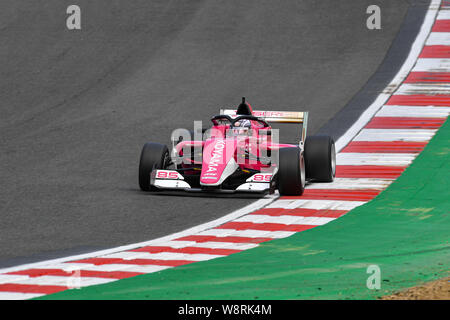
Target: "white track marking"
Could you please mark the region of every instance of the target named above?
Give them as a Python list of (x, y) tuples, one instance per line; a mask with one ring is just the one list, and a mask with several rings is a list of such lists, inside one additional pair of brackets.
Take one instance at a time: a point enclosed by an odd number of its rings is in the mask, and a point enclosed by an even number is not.
[(386, 105), (388, 106), (383, 106), (381, 110), (375, 115), (378, 117), (404, 117), (431, 118), (446, 118), (450, 113), (450, 107), (437, 107), (429, 106), (423, 107), (417, 106), (396, 106)]
[(169, 241), (157, 244), (154, 246), (168, 246), (173, 248), (196, 247), (201, 248), (222, 249), (245, 250), (259, 246), (257, 244), (247, 243), (243, 243), (221, 242), (205, 242), (185, 241), (181, 241), (175, 240), (173, 241)]
[(450, 95), (450, 84), (444, 83), (446, 84), (424, 83), (405, 83), (400, 86), (395, 94), (404, 95), (437, 95), (441, 94)]
[[(68, 281), (72, 278), (63, 276), (42, 276), (38, 277), (30, 277), (27, 279), (22, 280), (14, 281), (15, 284), (38, 285), (47, 285), (62, 286), (66, 286), (71, 283)], [(115, 281), (118, 279), (103, 278), (89, 277), (79, 277), (77, 278), (73, 278), (72, 285), (76, 285), (82, 287), (94, 285), (103, 284)]]
[(404, 166), (408, 165), (415, 159), (416, 155), (415, 154), (401, 153), (338, 153), (336, 159), (336, 164), (339, 165), (388, 165), (397, 166), (395, 165)]
[(419, 59), (418, 59), (416, 64), (412, 70), (414, 72), (448, 72), (450, 69), (450, 59), (436, 58), (421, 58)]
[(131, 261), (135, 259), (143, 259), (166, 260), (175, 260), (198, 261), (203, 261), (221, 257), (224, 255), (202, 254), (192, 254), (182, 253), (164, 252), (158, 253), (136, 252), (125, 251), (123, 252), (119, 252), (104, 256), (101, 258), (118, 258)]
[(450, 20), (450, 10), (440, 10), (438, 14), (436, 19), (439, 20)]
[(389, 92), (383, 91), (375, 100), (362, 114), (359, 118), (347, 131), (347, 132), (336, 141), (336, 151), (338, 152), (343, 149), (364, 126), (371, 120), (374, 115), (386, 102), (390, 97), (392, 92), (396, 90), (406, 77), (415, 64), (434, 23), (441, 0), (432, 0), (426, 14), (420, 30), (412, 46), (407, 58), (396, 75), (387, 87), (391, 89)]
[(217, 228), (215, 229), (211, 229), (203, 231), (198, 235), (204, 235), (220, 237), (226, 237), (231, 236), (236, 237), (265, 238), (272, 238), (274, 239), (279, 238), (283, 238), (288, 237), (296, 233), (295, 232), (281, 231), (275, 231), (253, 230), (249, 229), (245, 230), (225, 229)]
[(450, 33), (448, 32), (431, 32), (425, 44), (425, 45), (429, 46), (434, 45), (450, 45)]
[(144, 273), (151, 273), (161, 271), (166, 269), (173, 268), (172, 266), (168, 266), (150, 265), (127, 265), (127, 268), (125, 268), (122, 270), (121, 271), (133, 272)]
[(335, 218), (321, 217), (313, 217), (293, 216), (283, 215), (279, 216), (259, 215), (253, 214), (251, 215), (244, 216), (234, 221), (239, 222), (266, 223), (274, 223), (290, 225), (294, 224), (303, 225), (322, 225), (336, 219)]
[(66, 271), (80, 270), (93, 271), (100, 271), (107, 272), (114, 271), (133, 272), (148, 273), (160, 271), (172, 267), (168, 266), (164, 266), (150, 265), (146, 266), (144, 265), (122, 264), (111, 264), (97, 265), (85, 263), (62, 263), (40, 267), (43, 269), (60, 269)]
[(9, 283), (16, 281), (24, 280), (28, 278), (28, 276), (24, 275), (0, 275), (0, 284)]
[(128, 271), (129, 268), (133, 267), (133, 265), (123, 264), (112, 264), (96, 265), (88, 263), (59, 263), (41, 267), (40, 269), (58, 269), (67, 272), (67, 276), (70, 276), (75, 270), (94, 271), (104, 272), (121, 271)]
[(257, 247), (258, 245), (259, 244), (247, 243), (238, 243), (218, 242), (200, 242), (192, 246), (194, 247), (223, 249), (242, 250), (246, 250)]
[(436, 131), (437, 130), (411, 129), (363, 129), (354, 139), (353, 141), (428, 141), (432, 138)]
[(337, 178), (331, 183), (313, 183), (306, 186), (307, 189), (350, 189), (354, 190), (361, 189), (375, 189), (380, 190), (385, 189), (388, 185), (392, 183), (392, 179), (363, 178), (362, 178)]
[(103, 272), (120, 271), (129, 271), (125, 270), (133, 266), (134, 265), (120, 264), (114, 264), (96, 265), (88, 263), (61, 263), (57, 264), (52, 264), (47, 266), (43, 266), (38, 269), (58, 269), (66, 272), (69, 277), (72, 273), (72, 272), (76, 270), (95, 271)]
[(149, 247), (155, 246), (158, 247), (158, 246), (165, 247), (171, 247), (177, 249), (194, 246), (197, 242), (193, 241), (172, 240), (169, 241), (166, 241), (158, 243), (155, 243)]
[(0, 292), (0, 300), (25, 300), (40, 297), (46, 295), (44, 294), (24, 293), (12, 292)]
[(301, 200), (285, 199), (274, 201), (271, 205), (266, 208), (274, 208), (293, 209), (300, 208), (322, 210), (326, 209), (331, 210), (350, 210), (354, 208), (367, 203), (363, 201), (355, 201), (333, 200)]

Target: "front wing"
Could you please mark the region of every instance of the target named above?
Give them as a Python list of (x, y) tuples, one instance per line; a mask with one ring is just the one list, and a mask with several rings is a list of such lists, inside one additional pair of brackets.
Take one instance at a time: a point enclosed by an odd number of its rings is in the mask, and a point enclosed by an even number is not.
[(270, 192), (273, 188), (274, 182), (272, 173), (258, 173), (253, 175), (244, 181), (236, 189), (206, 188), (194, 188), (186, 182), (182, 174), (175, 170), (160, 170), (156, 169), (151, 172), (150, 184), (155, 187), (161, 190), (175, 190), (191, 192), (212, 192), (229, 193), (242, 192), (261, 193)]

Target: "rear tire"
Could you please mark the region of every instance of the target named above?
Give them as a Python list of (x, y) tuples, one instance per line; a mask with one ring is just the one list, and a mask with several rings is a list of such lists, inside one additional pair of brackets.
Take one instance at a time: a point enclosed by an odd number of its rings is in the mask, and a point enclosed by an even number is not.
[(141, 154), (140, 158), (139, 171), (139, 186), (142, 191), (153, 191), (158, 189), (150, 185), (150, 175), (153, 169), (165, 169), (169, 162), (169, 152), (167, 146), (162, 144), (149, 142), (144, 145)]
[(305, 164), (302, 151), (297, 147), (291, 147), (289, 148), (283, 148), (279, 149), (279, 156), (277, 178), (278, 187), (280, 195), (285, 196), (297, 196), (302, 195), (304, 190), (305, 184)]
[(319, 182), (331, 182), (335, 179), (336, 165), (336, 157), (334, 140), (329, 136), (311, 136), (306, 138), (304, 152), (305, 156), (306, 174), (306, 180), (313, 180)]

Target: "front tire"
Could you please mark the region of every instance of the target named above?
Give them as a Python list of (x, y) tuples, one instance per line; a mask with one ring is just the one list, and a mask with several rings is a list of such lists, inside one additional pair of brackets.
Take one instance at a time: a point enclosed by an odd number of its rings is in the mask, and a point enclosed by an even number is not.
[(280, 195), (285, 196), (299, 196), (303, 194), (305, 183), (305, 164), (303, 154), (299, 147), (292, 147), (288, 148), (281, 148), (279, 151), (279, 155), (277, 177), (278, 187)]
[(336, 157), (334, 140), (329, 136), (311, 136), (306, 138), (304, 151), (305, 155), (306, 173), (306, 179), (321, 182), (331, 182), (334, 180), (336, 171)]
[(140, 158), (139, 171), (139, 186), (142, 191), (153, 191), (158, 189), (150, 185), (150, 175), (153, 169), (165, 169), (169, 162), (169, 152), (167, 146), (162, 144), (149, 142), (144, 145), (141, 154)]

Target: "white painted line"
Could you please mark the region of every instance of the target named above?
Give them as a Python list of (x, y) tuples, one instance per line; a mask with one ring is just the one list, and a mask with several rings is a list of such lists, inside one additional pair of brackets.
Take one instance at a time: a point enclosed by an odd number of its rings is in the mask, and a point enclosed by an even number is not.
[(283, 215), (279, 216), (259, 215), (254, 214), (250, 215), (244, 216), (234, 221), (239, 222), (266, 223), (276, 223), (290, 225), (294, 224), (303, 225), (323, 225), (335, 219), (336, 218), (320, 217), (313, 217), (293, 216)]
[(450, 84), (444, 83), (446, 84), (422, 83), (405, 83), (400, 86), (395, 94), (402, 95), (437, 95), (441, 94), (448, 95), (450, 94)]
[(449, 72), (450, 68), (450, 59), (434, 58), (419, 58), (416, 64), (412, 70), (414, 72)]
[(237, 237), (241, 237), (260, 238), (258, 237), (267, 238), (271, 238), (275, 239), (278, 238), (282, 238), (289, 237), (297, 232), (278, 231), (274, 231), (252, 230), (251, 229), (245, 230), (223, 229), (215, 228), (217, 229), (211, 229), (203, 231), (198, 235), (204, 235), (220, 237), (226, 237), (230, 236)]
[(181, 241), (175, 240), (173, 241), (169, 241), (157, 244), (157, 246), (166, 246), (174, 248), (195, 247), (201, 248), (220, 249), (245, 250), (259, 246), (257, 244), (249, 243), (243, 243), (221, 242), (205, 242), (185, 241)]
[(105, 278), (87, 277), (81, 277), (73, 278), (62, 276), (41, 276), (39, 277), (29, 277), (28, 279), (18, 280), (10, 283), (18, 284), (35, 285), (47, 285), (62, 286), (66, 286), (71, 284), (83, 287), (94, 285), (103, 284), (115, 281), (118, 279)]
[(158, 272), (166, 269), (173, 268), (172, 266), (168, 266), (148, 265), (129, 265), (128, 268), (124, 269), (123, 270), (123, 271), (132, 272), (145, 273), (149, 273)]
[(415, 158), (417, 154), (399, 153), (338, 153), (336, 159), (336, 165), (376, 165), (399, 166), (406, 166), (410, 164)]
[(163, 266), (151, 265), (147, 266), (143, 265), (123, 264), (109, 264), (99, 265), (80, 263), (61, 263), (57, 264), (53, 264), (40, 267), (43, 269), (58, 269), (70, 272), (74, 270), (98, 271), (105, 272), (117, 271), (130, 272), (135, 272), (148, 273), (160, 271), (172, 267), (168, 266)]
[(413, 129), (363, 129), (354, 139), (353, 141), (429, 141), (433, 136), (437, 130)]
[(0, 300), (25, 300), (35, 298), (46, 295), (44, 294), (25, 293), (11, 292), (0, 292)]
[(350, 189), (354, 190), (363, 189), (375, 189), (380, 190), (385, 189), (388, 185), (392, 183), (393, 179), (387, 179), (365, 178), (337, 178), (331, 183), (314, 183), (306, 185), (306, 189)]
[(223, 257), (223, 255), (203, 254), (192, 254), (182, 253), (164, 252), (158, 253), (136, 252), (124, 251), (110, 254), (102, 257), (103, 258), (117, 258), (131, 261), (135, 259), (143, 259), (166, 260), (176, 260), (197, 261), (201, 261), (208, 260), (220, 257)]
[(54, 264), (51, 264), (40, 267), (39, 269), (58, 269), (67, 272), (69, 277), (75, 270), (96, 271), (104, 272), (117, 271), (126, 271), (126, 269), (133, 265), (119, 264), (114, 264), (96, 265), (88, 263), (58, 263)]
[(16, 281), (24, 280), (28, 279), (28, 276), (24, 275), (0, 275), (0, 284), (8, 283)]
[(322, 210), (326, 209), (331, 210), (344, 210), (348, 211), (366, 203), (367, 202), (361, 201), (355, 201), (333, 200), (306, 200), (282, 199), (274, 202), (266, 208), (276, 208), (293, 209), (300, 208)]
[(376, 115), (378, 117), (406, 117), (429, 118), (446, 118), (450, 113), (450, 107), (417, 106), (402, 106), (388, 105), (383, 107)]
[(177, 249), (194, 246), (197, 242), (193, 241), (189, 241), (173, 240), (168, 240), (170, 241), (165, 241), (158, 243), (154, 243), (154, 244), (149, 247), (151, 247), (155, 246), (156, 247), (171, 247)]
[(436, 19), (439, 20), (450, 20), (450, 10), (440, 10), (438, 14)]
[(431, 32), (425, 44), (425, 45), (429, 46), (434, 45), (450, 45), (450, 33), (446, 32)]
[(200, 242), (192, 246), (194, 247), (223, 249), (242, 250), (246, 250), (254, 248), (259, 246), (258, 244), (250, 243), (239, 243), (219, 242)]
[[(439, 5), (441, 1), (439, 0), (432, 0), (425, 16), (424, 21), (418, 34), (404, 63), (394, 78), (387, 87), (391, 88), (391, 92), (395, 91), (407, 76), (414, 65), (430, 32), (437, 14)], [(347, 131), (347, 132), (336, 141), (336, 151), (338, 152), (343, 149), (364, 126), (370, 121), (373, 116), (386, 102), (390, 98), (391, 94), (386, 92), (380, 94), (372, 104), (364, 111), (360, 117)]]

